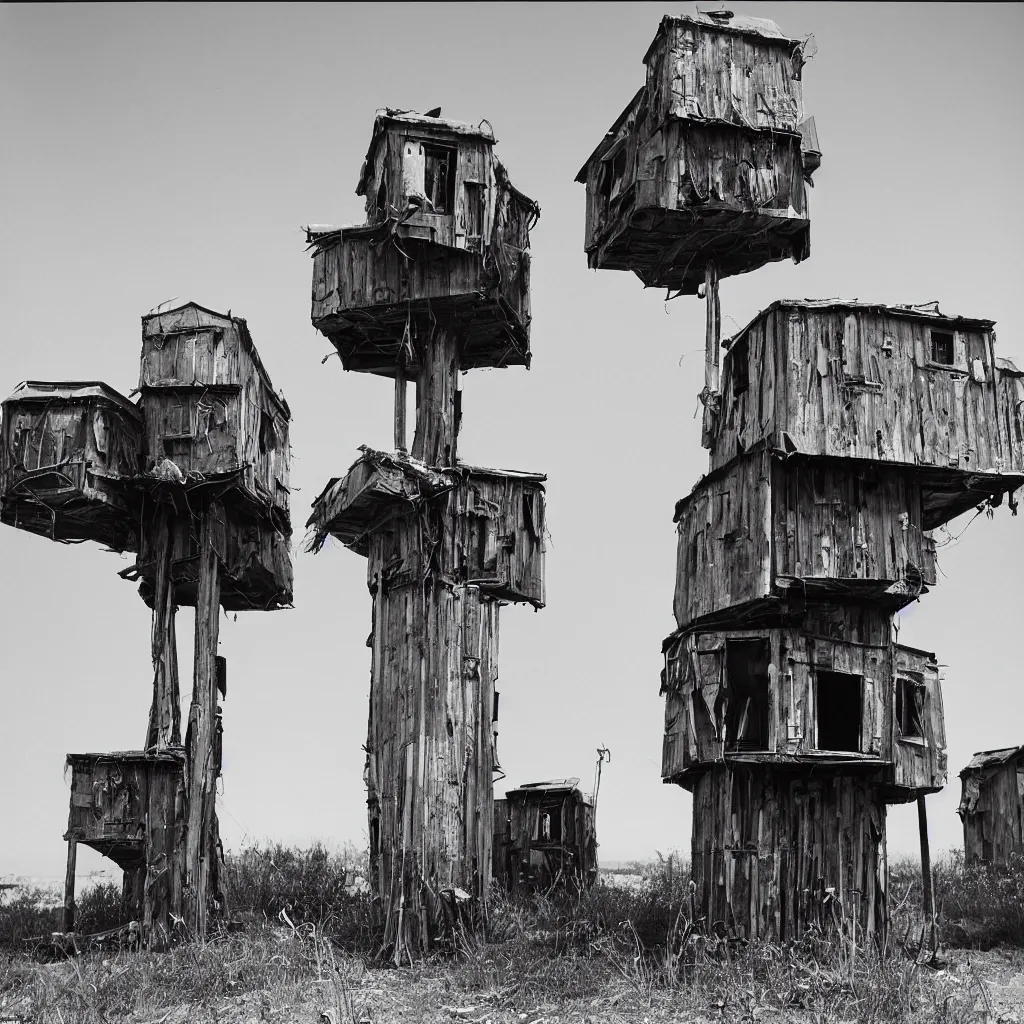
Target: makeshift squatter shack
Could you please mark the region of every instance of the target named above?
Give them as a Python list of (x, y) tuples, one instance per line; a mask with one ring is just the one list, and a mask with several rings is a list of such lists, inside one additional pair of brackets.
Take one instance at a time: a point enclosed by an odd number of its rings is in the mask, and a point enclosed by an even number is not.
[(546, 890), (558, 885), (573, 885), (581, 889), (593, 886), (598, 874), (598, 865), (594, 799), (578, 790), (579, 779), (573, 778), (524, 785), (507, 792), (505, 800), (494, 800), (494, 880), (500, 887), (513, 892), (523, 888)]
[(960, 774), (962, 795), (958, 811), (963, 822), (965, 859), (966, 864), (979, 863), (1006, 866), (1014, 856), (1024, 856), (1024, 747), (987, 751), (976, 754)]
[(711, 451), (710, 471), (677, 506), (676, 631), (665, 641), (663, 778), (694, 791), (692, 862), (700, 910), (711, 926), (749, 937), (796, 938), (810, 925), (856, 926), (881, 937), (886, 923), (884, 844), (886, 803), (917, 798), (927, 863), (924, 795), (945, 785), (946, 759), (939, 672), (933, 655), (894, 643), (893, 615), (935, 583), (935, 544), (930, 531), (976, 505), (994, 506), (1023, 483), (1020, 374), (993, 354), (992, 322), (944, 316), (937, 307), (879, 306), (836, 300), (775, 302), (727, 344), (722, 379), (719, 280), (790, 256), (796, 263), (809, 256), (808, 184), (822, 159), (813, 123), (803, 113), (802, 78), (809, 45), (783, 36), (774, 23), (721, 12), (664, 19), (646, 56), (647, 81), (586, 163), (578, 179), (587, 186), (586, 250), (590, 267), (632, 270), (645, 284), (703, 296), (708, 301), (702, 444)]
[[(120, 575), (140, 583), (140, 594), (152, 610), (153, 697), (143, 750), (67, 756), (72, 770), (64, 928), (73, 931), (76, 848), (81, 841), (109, 857), (124, 870), (125, 912), (141, 925), (141, 940), (153, 948), (167, 945), (182, 921), (191, 935), (204, 936), (209, 916), (222, 910), (215, 788), (221, 765), (222, 727), (218, 694), (226, 696), (226, 666), (218, 653), (219, 611), (287, 607), (291, 599), (290, 521), (288, 507), (288, 407), (273, 389), (243, 320), (190, 303), (144, 317), (139, 403), (134, 404), (101, 383), (26, 383), (4, 403), (0, 482), (0, 518), (6, 523), (60, 541), (94, 540), (116, 550), (137, 552), (137, 562)], [(194, 683), (187, 728), (182, 738), (175, 618), (181, 604), (196, 607)]]
[[(529, 232), (540, 209), (514, 188), (493, 152), (494, 136), (487, 121), (472, 126), (428, 114), (389, 110), (378, 113), (356, 193), (366, 197), (367, 223), (361, 227), (308, 229), (313, 254), (312, 323), (333, 343), (345, 368), (394, 378), (394, 454), (365, 450), (343, 479), (332, 481), (314, 504), (311, 522), (314, 550), (330, 535), (368, 559), (367, 583), (373, 600), (371, 677), (366, 774), (372, 884), (384, 910), (386, 949), (397, 964), (453, 942), (456, 926), (476, 928), (485, 916), (492, 861), (494, 735), (499, 607), (510, 601), (543, 606), (544, 475), (465, 466), (458, 461), (457, 443), (462, 411), (461, 370), (529, 364)], [(406, 384), (416, 381), (415, 422), (411, 451), (407, 447)]]

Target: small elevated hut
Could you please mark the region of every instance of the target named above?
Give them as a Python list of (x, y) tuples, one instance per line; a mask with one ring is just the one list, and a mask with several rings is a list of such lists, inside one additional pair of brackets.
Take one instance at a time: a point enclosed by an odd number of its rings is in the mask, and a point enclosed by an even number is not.
[(555, 886), (591, 887), (597, 879), (598, 863), (594, 800), (578, 790), (579, 779), (572, 778), (524, 785), (507, 792), (505, 800), (495, 800), (494, 809), (493, 876), (500, 887), (513, 892), (523, 889), (548, 890)]
[(136, 550), (139, 542), (137, 522), (129, 501), (128, 484), (141, 470), (144, 428), (142, 414), (133, 403), (102, 382), (51, 382), (29, 381), (21, 384), (3, 404), (0, 461), (0, 520), (9, 525), (64, 542), (96, 541), (116, 551)]
[(691, 16), (665, 16), (644, 58), (648, 79), (606, 134), (575, 179), (587, 188), (585, 248), (591, 268), (631, 270), (647, 285), (693, 294), (705, 280), (705, 266), (714, 262), (719, 277), (748, 272), (768, 262), (791, 258), (798, 263), (809, 254), (810, 241), (807, 187), (822, 159), (813, 119), (804, 119), (802, 89), (805, 44), (785, 37), (774, 22), (712, 11)]
[(193, 302), (143, 318), (143, 342), (139, 390), (146, 427), (145, 475), (136, 482), (144, 522), (137, 563), (121, 574), (129, 580), (141, 580), (141, 594), (151, 607), (165, 548), (169, 543), (170, 570), (177, 605), (193, 606), (197, 599), (200, 530), (195, 512), (216, 503), (223, 510), (212, 518), (212, 541), (222, 568), (221, 603), (226, 610), (268, 610), (290, 606), (292, 594), (289, 499), (289, 407), (275, 390), (254, 345), (245, 319), (217, 313)]
[(958, 811), (963, 823), (965, 858), (966, 864), (1008, 865), (1013, 858), (1024, 856), (1024, 746), (977, 753), (960, 773), (962, 795)]
[(515, 188), (493, 150), (495, 139), (488, 121), (473, 125), (413, 112), (387, 109), (378, 112), (356, 192), (366, 198), (367, 224), (357, 227), (308, 229), (308, 240), (314, 248), (312, 322), (335, 346), (346, 369), (393, 375), (401, 362), (410, 375), (420, 370), (418, 346), (409, 342), (439, 317), (456, 316), (461, 337), (460, 369), (529, 364), (529, 232), (540, 213), (538, 205)]
[(64, 931), (74, 931), (74, 892), (77, 843), (85, 844), (114, 861), (124, 872), (123, 907), (126, 917), (139, 923), (148, 945), (164, 947), (171, 941), (172, 920), (182, 917), (182, 890), (185, 824), (184, 799), (185, 750), (179, 746), (158, 751), (67, 755), (67, 765), (72, 772), (68, 830), (64, 837), (69, 844), (64, 906)]

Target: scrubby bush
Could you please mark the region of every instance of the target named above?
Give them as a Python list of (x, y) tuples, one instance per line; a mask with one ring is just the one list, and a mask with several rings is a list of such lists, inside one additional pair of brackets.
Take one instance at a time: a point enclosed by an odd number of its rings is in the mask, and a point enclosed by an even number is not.
[(278, 843), (264, 848), (253, 846), (226, 856), (223, 879), (230, 913), (235, 917), (250, 915), (295, 926), (310, 924), (330, 935), (345, 948), (365, 948), (372, 945), (377, 931), (373, 905), (366, 881), (366, 855), (350, 847), (334, 853), (319, 843), (306, 848), (288, 848)]

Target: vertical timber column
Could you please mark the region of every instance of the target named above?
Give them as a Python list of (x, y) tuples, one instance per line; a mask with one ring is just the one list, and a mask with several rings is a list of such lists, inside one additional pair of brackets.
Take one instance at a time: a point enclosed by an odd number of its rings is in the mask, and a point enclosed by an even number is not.
[[(451, 947), (462, 931), (475, 929), (481, 922), (490, 881), (493, 810), (491, 725), (497, 664), (498, 604), (470, 585), (451, 586), (433, 575), (389, 590), (378, 584), (375, 600), (367, 779), (369, 794), (372, 877), (385, 914), (385, 949), (396, 964), (411, 961), (439, 947)], [(371, 578), (381, 581), (383, 544), (378, 537), (371, 538)], [(397, 528), (420, 536), (420, 519), (413, 514), (400, 521)]]
[(203, 510), (200, 527), (199, 578), (195, 612), (194, 678), (186, 741), (186, 789), (185, 920), (194, 937), (201, 939), (206, 936), (209, 900), (218, 896), (217, 835), (215, 808), (216, 769), (214, 751), (216, 720), (216, 659), (219, 630), (220, 581), (218, 556), (213, 543), (213, 521), (215, 516), (223, 514), (215, 502)]
[(65, 933), (74, 932), (75, 914), (75, 883), (76, 875), (77, 843), (76, 839), (67, 839), (68, 846), (64, 895), (62, 928)]
[(149, 527), (156, 537), (156, 578), (153, 600), (151, 642), (154, 673), (153, 696), (145, 746), (146, 750), (161, 750), (173, 745), (180, 745), (180, 697), (175, 628), (176, 607), (171, 567), (173, 548), (174, 511), (166, 506), (161, 506)]
[(458, 381), (459, 363), (458, 342), (453, 323), (438, 321), (433, 327), (426, 343), (419, 353), (420, 365), (417, 381), (415, 434), (412, 449), (413, 456), (432, 466), (455, 466), (458, 425)]
[(812, 776), (766, 764), (748, 765), (717, 765), (697, 779), (693, 794), (692, 871), (700, 907), (709, 927), (750, 939), (786, 940), (800, 937), (808, 927), (848, 930), (883, 940), (886, 926), (884, 839), (886, 807), (880, 795), (880, 779), (870, 775), (817, 774)]
[(705, 267), (706, 331), (705, 385), (701, 397), (704, 408), (702, 423), (702, 446), (708, 449), (712, 447), (720, 405), (720, 358), (721, 317), (719, 293), (719, 278), (717, 265), (712, 259)]

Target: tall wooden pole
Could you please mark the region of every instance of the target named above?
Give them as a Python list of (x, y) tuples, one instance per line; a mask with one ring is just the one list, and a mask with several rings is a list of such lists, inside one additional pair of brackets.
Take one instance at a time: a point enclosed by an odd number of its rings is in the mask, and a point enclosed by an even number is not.
[(214, 503), (203, 512), (200, 528), (199, 576), (195, 615), (194, 682), (186, 737), (187, 817), (185, 864), (185, 921), (193, 935), (201, 939), (205, 937), (208, 921), (209, 899), (218, 895), (217, 846), (215, 807), (216, 768), (214, 752), (216, 721), (216, 659), (219, 629), (220, 582), (218, 557), (213, 544), (213, 519), (223, 511)]
[(417, 378), (416, 421), (412, 452), (413, 456), (432, 466), (454, 466), (456, 462), (458, 424), (457, 419), (457, 392), (459, 365), (458, 341), (451, 322), (438, 322), (434, 326), (420, 355), (420, 369)]
[(402, 452), (407, 451), (407, 430), (406, 421), (407, 399), (407, 383), (404, 353), (401, 353), (396, 367), (395, 382), (394, 435), (394, 442), (395, 450)]
[(719, 278), (717, 264), (711, 259), (705, 268), (706, 331), (705, 372), (705, 385), (701, 396), (704, 407), (702, 423), (702, 446), (709, 449), (712, 445), (720, 403), (720, 375), (719, 352), (721, 341), (721, 316), (719, 294)]
[(166, 506), (159, 509), (151, 524), (156, 536), (156, 577), (153, 600), (151, 643), (154, 674), (153, 693), (145, 746), (146, 750), (160, 750), (181, 744), (180, 727), (180, 697), (175, 628), (176, 609), (174, 587), (171, 571), (173, 540), (174, 511)]
[(929, 943), (934, 956), (936, 949), (936, 927), (928, 829), (925, 795), (921, 794), (917, 798), (917, 802), (920, 842), (925, 922), (929, 932)]
[(74, 931), (75, 919), (75, 890), (77, 843), (76, 839), (68, 839), (68, 845), (63, 908), (63, 919), (62, 928), (65, 933)]

